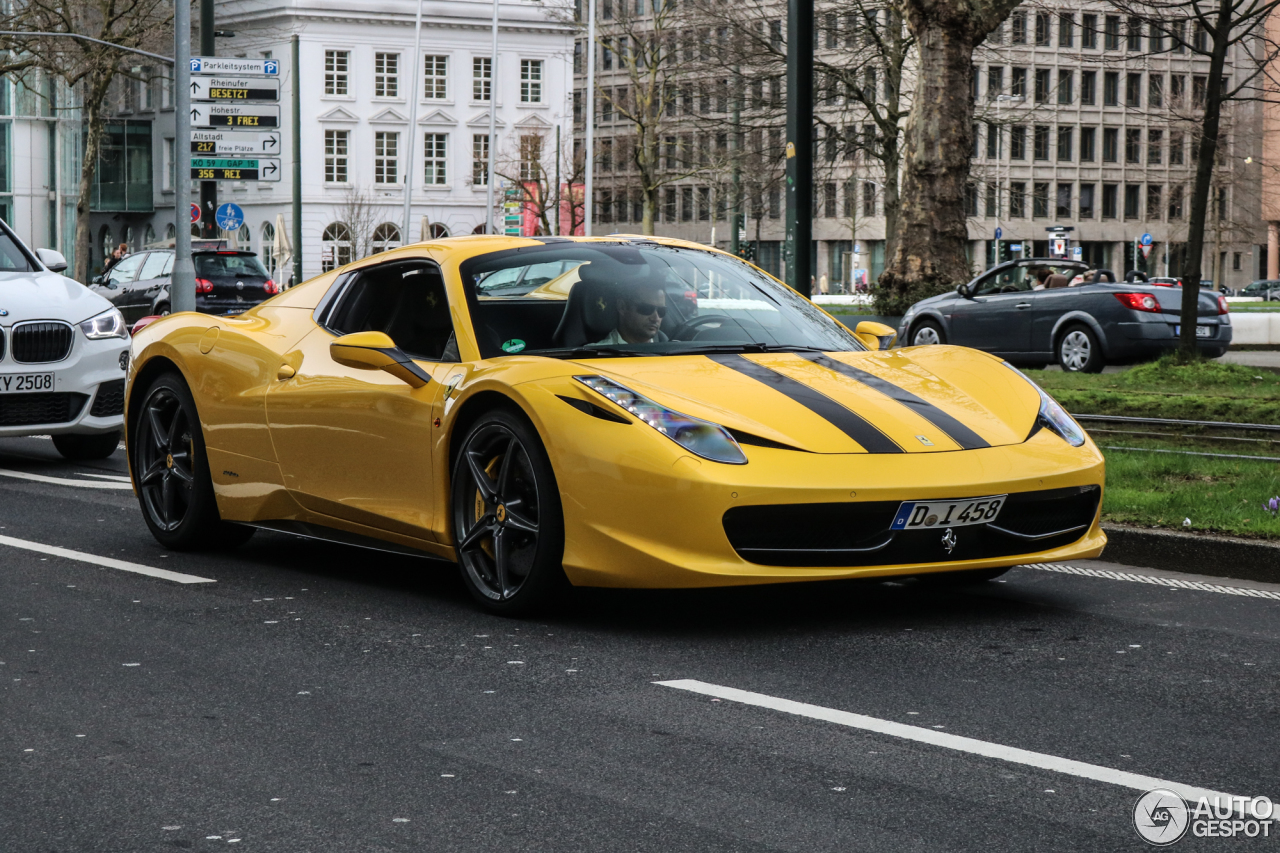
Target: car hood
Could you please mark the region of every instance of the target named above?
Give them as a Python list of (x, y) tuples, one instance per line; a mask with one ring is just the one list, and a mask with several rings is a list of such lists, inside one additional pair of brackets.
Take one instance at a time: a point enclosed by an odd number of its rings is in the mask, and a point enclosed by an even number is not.
[(575, 375), (600, 374), (681, 413), (718, 423), (740, 434), (747, 443), (777, 444), (815, 453), (851, 453), (942, 452), (1022, 443), (1032, 430), (1039, 408), (1039, 394), (1025, 379), (996, 359), (978, 351), (950, 346), (929, 346), (870, 353), (794, 353), (601, 359), (576, 362)]
[(45, 271), (37, 273), (0, 273), (0, 311), (8, 311), (7, 316), (0, 316), (0, 323), (7, 325), (27, 320), (61, 320), (72, 323), (79, 323), (111, 308), (111, 302), (74, 280), (59, 274)]

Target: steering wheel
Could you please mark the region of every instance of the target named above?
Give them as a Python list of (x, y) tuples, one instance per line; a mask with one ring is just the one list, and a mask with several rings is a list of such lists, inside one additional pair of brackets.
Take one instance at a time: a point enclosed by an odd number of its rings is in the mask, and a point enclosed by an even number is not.
[(705, 314), (696, 316), (683, 323), (669, 335), (671, 340), (684, 341), (691, 340), (687, 334), (714, 322), (733, 322), (732, 318), (723, 314)]
[(1011, 284), (1005, 285), (998, 289), (997, 293), (1009, 293), (1018, 291), (1018, 286)]

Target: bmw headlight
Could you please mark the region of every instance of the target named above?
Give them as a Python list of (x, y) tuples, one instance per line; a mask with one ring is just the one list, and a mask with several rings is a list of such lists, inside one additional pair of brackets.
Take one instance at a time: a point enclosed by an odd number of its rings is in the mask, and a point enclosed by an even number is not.
[(125, 321), (121, 313), (114, 307), (79, 324), (79, 328), (89, 340), (99, 340), (113, 338), (128, 339), (128, 333)]
[(1040, 399), (1040, 406), (1038, 414), (1038, 424), (1057, 434), (1075, 448), (1085, 444), (1086, 437), (1084, 431), (1058, 403), (1032, 380), (1019, 370), (1006, 362), (1003, 363), (1025, 379), (1038, 392)]
[(600, 394), (692, 453), (710, 460), (730, 464), (746, 464), (747, 460), (736, 441), (724, 427), (671, 410), (603, 376), (576, 376), (575, 379)]

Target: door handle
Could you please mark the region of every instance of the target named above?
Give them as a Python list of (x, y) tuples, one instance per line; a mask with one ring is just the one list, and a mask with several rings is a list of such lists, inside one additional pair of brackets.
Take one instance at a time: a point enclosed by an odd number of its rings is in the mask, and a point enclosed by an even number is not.
[(1018, 303), (1015, 307), (1018, 309), (1025, 309), (1031, 307), (1031, 303), (1025, 302), (1021, 302), (1023, 303)]
[(280, 381), (284, 381), (293, 377), (296, 375), (296, 371), (294, 367), (287, 363), (283, 363), (278, 369), (276, 378)]

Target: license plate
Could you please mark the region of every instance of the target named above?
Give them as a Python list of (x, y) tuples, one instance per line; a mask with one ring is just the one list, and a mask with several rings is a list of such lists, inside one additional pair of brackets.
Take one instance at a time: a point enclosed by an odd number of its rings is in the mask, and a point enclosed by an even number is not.
[(28, 373), (26, 374), (0, 374), (0, 394), (23, 393), (50, 391), (54, 390), (55, 384), (55, 373)]
[(936, 527), (957, 527), (987, 523), (995, 520), (1008, 495), (986, 497), (954, 500), (919, 502), (903, 502), (891, 526), (891, 530), (906, 530)]
[[(1206, 325), (1197, 325), (1195, 334), (1197, 338), (1209, 338), (1213, 337), (1213, 327)], [(1174, 325), (1175, 336), (1180, 336), (1180, 325)]]

